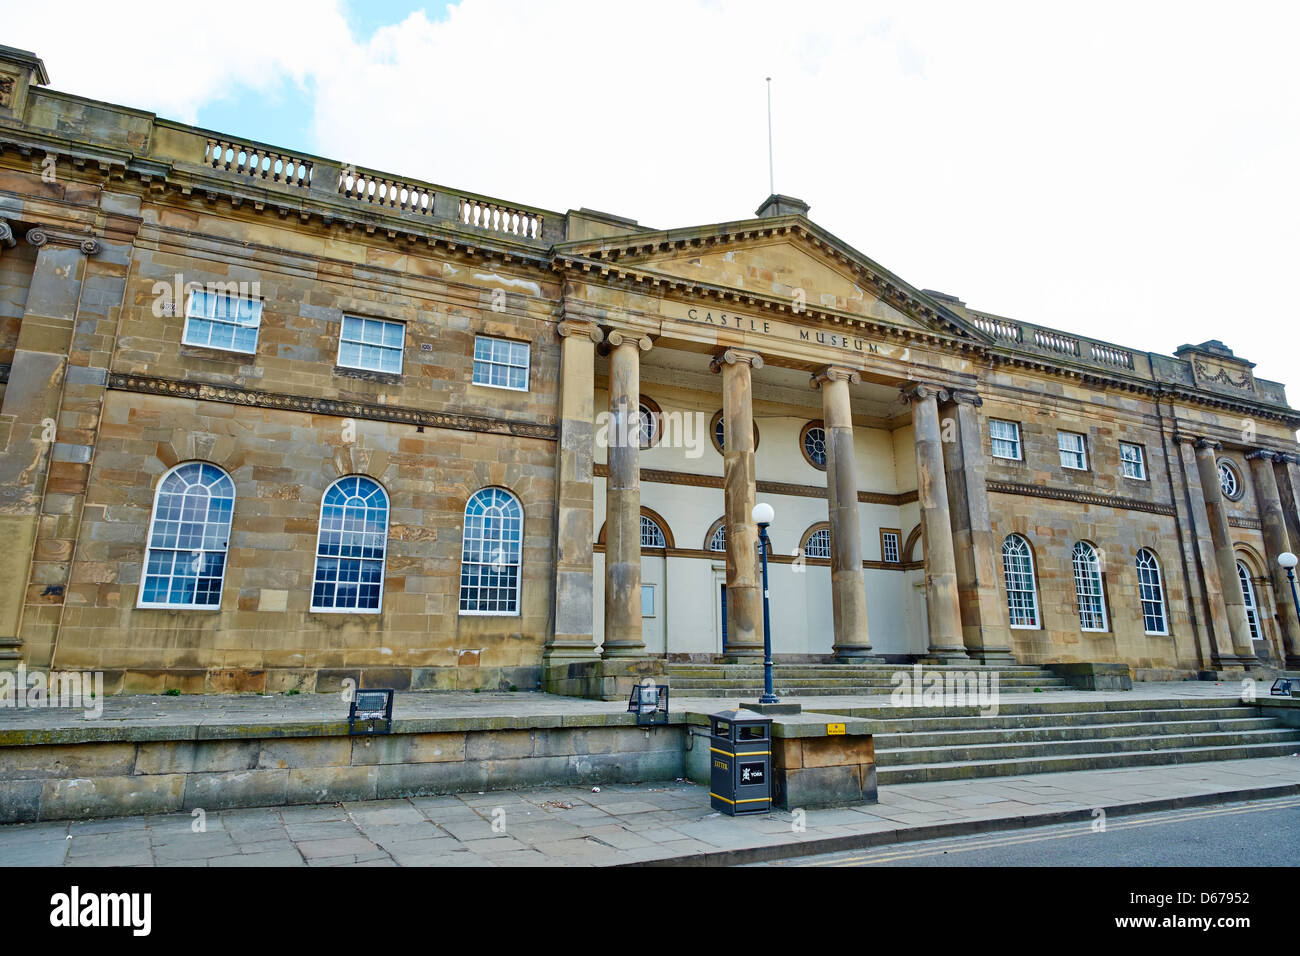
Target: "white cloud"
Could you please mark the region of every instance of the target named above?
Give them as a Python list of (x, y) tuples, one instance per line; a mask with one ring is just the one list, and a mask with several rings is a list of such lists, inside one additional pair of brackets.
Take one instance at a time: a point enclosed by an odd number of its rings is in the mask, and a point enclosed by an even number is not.
[(266, 4), (248, 24), (214, 31), (211, 9), (145, 4), (129, 16), (88, 5), (79, 12), (84, 34), (51, 31), (24, 7), (6, 27), (7, 41), (44, 55), (59, 88), (186, 118), (234, 81), (262, 90), (285, 79), (314, 82), (316, 152), (356, 164), (549, 208), (593, 207), (664, 227), (748, 217), (769, 191), (764, 76), (773, 75), (776, 187), (811, 202), (813, 219), (911, 282), (961, 295), (972, 306), (1157, 352), (1217, 336), (1258, 365), (1261, 377), (1289, 380), (1300, 404), (1300, 320), (1288, 284), (1299, 249), (1300, 79), (1290, 64), (1300, 11), (1284, 5), (893, 3), (664, 0), (652, 5), (574, 0), (462, 0), (438, 23), (418, 12), (362, 41), (350, 36), (337, 3), (310, 12)]

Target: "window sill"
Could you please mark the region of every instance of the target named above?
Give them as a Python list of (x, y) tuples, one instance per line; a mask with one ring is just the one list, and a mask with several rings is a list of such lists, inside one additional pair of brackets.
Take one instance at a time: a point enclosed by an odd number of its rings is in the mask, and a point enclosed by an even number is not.
[(1008, 628), (1016, 630), (1043, 630), (1040, 624), (1027, 625), (1023, 624), (1019, 625), (1015, 624), (1010, 624)]
[(336, 364), (332, 371), (335, 376), (351, 378), (385, 384), (396, 385), (400, 384), (402, 380), (402, 373), (385, 372)]
[(521, 612), (517, 611), (512, 612), (500, 611), (483, 611), (463, 610), (458, 611), (459, 616), (486, 617), (496, 617), (517, 618), (521, 617)]
[(369, 609), (355, 608), (335, 608), (309, 607), (309, 613), (322, 614), (350, 614), (377, 615), (382, 613), (382, 608)]
[(509, 391), (520, 393), (527, 393), (530, 389), (526, 386), (522, 388), (503, 385), (497, 385), (472, 381), (471, 383), (474, 387), (487, 388)]
[(205, 611), (218, 612), (221, 610), (220, 605), (172, 604), (147, 603), (137, 603), (136, 610), (145, 610), (149, 609), (158, 610), (187, 611)]

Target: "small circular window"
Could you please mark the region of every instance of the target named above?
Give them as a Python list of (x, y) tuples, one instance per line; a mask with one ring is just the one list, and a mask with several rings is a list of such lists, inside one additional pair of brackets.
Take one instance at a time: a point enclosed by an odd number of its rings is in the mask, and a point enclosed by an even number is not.
[[(720, 409), (713, 417), (710, 429), (710, 436), (716, 450), (720, 453), (724, 453), (725, 431), (723, 413)], [(759, 443), (759, 431), (755, 421), (753, 428), (753, 449), (757, 450)]]
[(1232, 501), (1240, 499), (1243, 489), (1241, 478), (1236, 466), (1232, 462), (1222, 459), (1218, 464), (1218, 473), (1220, 485), (1223, 495)]
[(802, 430), (800, 438), (800, 448), (805, 458), (813, 467), (824, 471), (827, 467), (827, 437), (823, 422), (819, 420), (807, 423)]

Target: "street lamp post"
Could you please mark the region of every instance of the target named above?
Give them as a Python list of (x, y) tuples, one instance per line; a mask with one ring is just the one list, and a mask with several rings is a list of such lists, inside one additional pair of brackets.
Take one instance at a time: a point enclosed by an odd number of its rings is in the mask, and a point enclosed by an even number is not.
[(1300, 597), (1297, 593), (1297, 588), (1294, 570), (1299, 560), (1295, 554), (1288, 552), (1284, 552), (1277, 557), (1278, 565), (1285, 569), (1292, 593), (1298, 616), (1300, 616)]
[(779, 703), (779, 699), (774, 693), (768, 581), (768, 556), (770, 541), (767, 535), (767, 529), (774, 519), (774, 509), (767, 503), (759, 503), (753, 508), (752, 516), (758, 526), (761, 552), (761, 573), (763, 600), (764, 656), (764, 692), (759, 701), (762, 705)]

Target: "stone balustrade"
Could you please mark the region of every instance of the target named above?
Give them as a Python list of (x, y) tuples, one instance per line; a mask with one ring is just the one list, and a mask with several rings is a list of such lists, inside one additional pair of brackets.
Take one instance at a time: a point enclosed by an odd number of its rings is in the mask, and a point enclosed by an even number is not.
[(203, 162), (212, 168), (231, 172), (257, 180), (268, 181), (299, 188), (309, 188), (311, 183), (312, 163), (288, 154), (258, 146), (220, 139), (208, 138)]
[(431, 216), (434, 212), (435, 191), (430, 187), (388, 177), (382, 174), (345, 166), (340, 172), (338, 190), (341, 196), (393, 210)]
[(1132, 352), (1112, 346), (1094, 342), (1089, 344), (1092, 359), (1097, 362), (1131, 370), (1135, 367)]
[(1079, 339), (1061, 333), (1043, 329), (1035, 329), (1033, 336), (1033, 344), (1040, 348), (1072, 356), (1080, 356)]
[(539, 239), (542, 234), (543, 219), (540, 213), (510, 207), (471, 197), (460, 197), (458, 219), (463, 224), (531, 239)]
[(996, 339), (1013, 342), (1022, 342), (1022, 334), (1020, 325), (1012, 321), (985, 315), (976, 315), (973, 322), (978, 328)]

